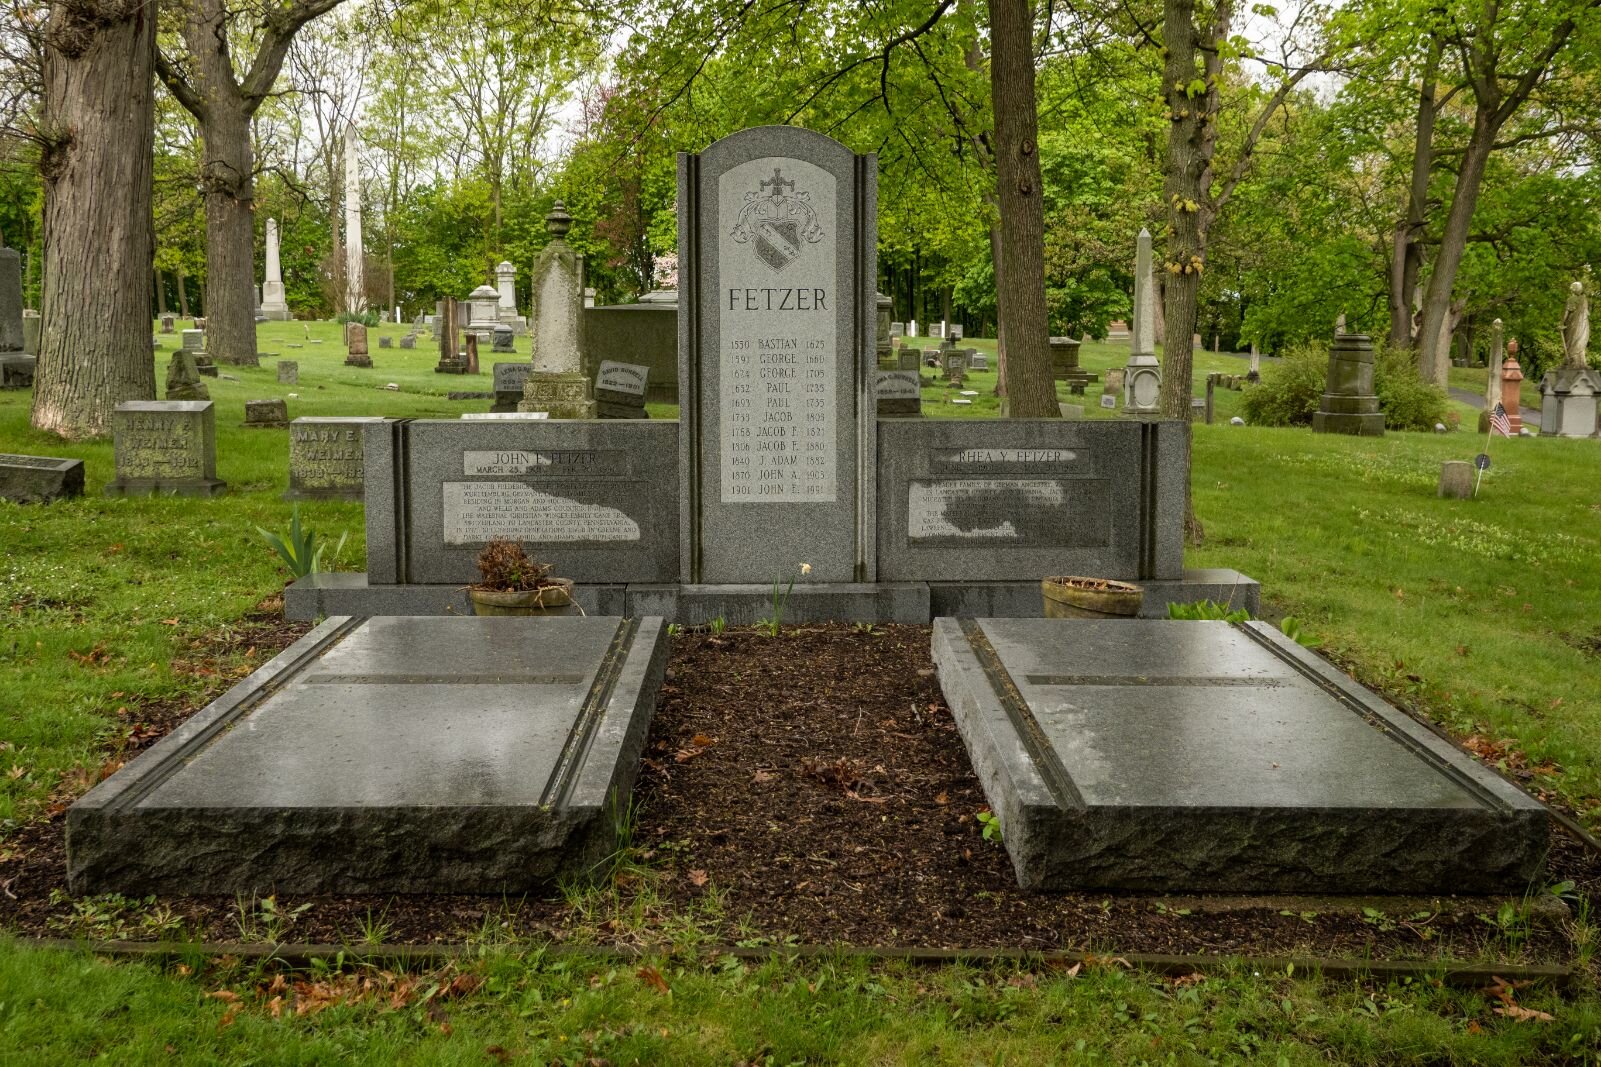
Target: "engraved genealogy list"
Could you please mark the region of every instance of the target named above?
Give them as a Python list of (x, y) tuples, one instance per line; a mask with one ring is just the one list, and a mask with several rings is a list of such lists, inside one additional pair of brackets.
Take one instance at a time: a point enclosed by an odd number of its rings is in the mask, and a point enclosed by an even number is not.
[(858, 154), (825, 135), (792, 126), (767, 126), (738, 131), (695, 154), (679, 154), (680, 581), (707, 584), (784, 582), (806, 562), (808, 584), (873, 581), (876, 575), (876, 405), (872, 392), (876, 334), (876, 157)]
[(722, 277), (719, 314), (721, 502), (766, 502), (833, 502), (836, 498), (835, 412), (839, 404), (835, 355), (838, 302), (836, 290), (835, 176), (797, 158), (761, 157), (728, 170), (719, 178), (719, 255)]

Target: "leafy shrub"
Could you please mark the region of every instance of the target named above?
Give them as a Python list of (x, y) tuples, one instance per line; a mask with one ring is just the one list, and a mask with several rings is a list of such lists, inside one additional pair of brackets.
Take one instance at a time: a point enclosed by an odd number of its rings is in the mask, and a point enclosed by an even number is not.
[[(1242, 402), (1244, 416), (1250, 424), (1268, 426), (1310, 425), (1320, 403), (1327, 379), (1329, 349), (1325, 343), (1311, 342), (1290, 347), (1278, 366), (1264, 368), (1260, 384), (1246, 390)], [(1437, 422), (1447, 422), (1447, 397), (1444, 389), (1424, 383), (1418, 376), (1411, 352), (1379, 346), (1375, 354), (1375, 391), (1386, 417), (1386, 428), (1397, 430), (1431, 431)]]

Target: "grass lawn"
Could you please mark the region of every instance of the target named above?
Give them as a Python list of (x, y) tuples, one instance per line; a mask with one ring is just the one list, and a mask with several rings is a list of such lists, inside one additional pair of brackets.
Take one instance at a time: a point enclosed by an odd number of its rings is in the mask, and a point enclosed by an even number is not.
[[(1601, 1047), (1601, 1006), (1586, 975), (1566, 999), (1532, 987), (1515, 1000), (1556, 1016), (1553, 1022), (1515, 1019), (1501, 999), (1424, 982), (1384, 985), (1248, 972), (1178, 982), (1096, 965), (1076, 975), (1011, 967), (919, 969), (897, 964), (681, 960), (642, 972), (638, 964), (548, 958), (526, 945), (492, 948), (456, 970), (422, 972), (417, 985), (375, 972), (289, 975), (312, 986), (273, 989), (275, 973), (239, 963), (130, 964), (0, 942), (0, 1059), (12, 1063), (113, 1062), (633, 1063), (1450, 1062), (1594, 1062)], [(1601, 828), (1601, 477), (1601, 443), (1497, 438), (1479, 499), (1442, 502), (1433, 493), (1441, 461), (1471, 458), (1485, 443), (1473, 432), (1361, 440), (1228, 425), (1242, 394), (1217, 391), (1218, 425), (1195, 427), (1194, 504), (1207, 532), (1190, 565), (1235, 567), (1261, 580), (1268, 615), (1295, 614), (1355, 676), (1444, 725), (1486, 759), (1533, 773), (1532, 781)], [(217, 406), (218, 472), (232, 492), (218, 500), (109, 500), (99, 490), (113, 475), (111, 443), (64, 445), (28, 428), (28, 395), (0, 393), (0, 451), (83, 457), (89, 490), (82, 500), (36, 508), (0, 503), (0, 852), (9, 831), (88, 786), (136, 717), (121, 709), (173, 700), (197, 705), (263, 661), (248, 639), (251, 613), (271, 609), (286, 577), (254, 528), (286, 525), (287, 435), (241, 429), (245, 399), (289, 395), (290, 415), (452, 416), (488, 403), (446, 400), (448, 390), (490, 389), (488, 372), (475, 379), (433, 374), (434, 350), (371, 349), (375, 369), (343, 368), (338, 325), (285, 323), (262, 326), (263, 348), (300, 362), (300, 386), (277, 386), (270, 355), (259, 369), (222, 368), (238, 380), (206, 379)], [(327, 535), (351, 535), (337, 566), (356, 570), (364, 557), (361, 507), (321, 502), (301, 505), (304, 518)], [(994, 415), (993, 371), (970, 376), (973, 406), (950, 405), (944, 385), (924, 388), (928, 417)], [(1126, 361), (1127, 347), (1085, 344), (1081, 362), (1096, 373)], [(1243, 358), (1197, 353), (1197, 372), (1244, 373)], [(1102, 417), (1096, 384), (1082, 401), (1088, 417)], [(295, 1005), (334, 1005), (297, 1015)]]

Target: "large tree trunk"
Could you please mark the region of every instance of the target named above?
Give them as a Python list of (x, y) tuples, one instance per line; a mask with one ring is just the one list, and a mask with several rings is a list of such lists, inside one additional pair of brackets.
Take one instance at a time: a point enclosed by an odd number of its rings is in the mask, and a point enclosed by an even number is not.
[(1042, 181), (1037, 148), (1038, 121), (1035, 88), (1032, 9), (1027, 0), (989, 0), (992, 51), (991, 78), (997, 137), (997, 184), (1002, 242), (1002, 262), (1008, 297), (1001, 318), (1008, 348), (1004, 373), (1011, 417), (1060, 417), (1050, 361), (1048, 319), (1044, 289)]
[(205, 200), (207, 265), (205, 287), (207, 350), (221, 363), (256, 365), (257, 359), (254, 313), (253, 153), (249, 133), (250, 111), (233, 76), (233, 62), (227, 46), (228, 13), (223, 0), (191, 0), (183, 33), (191, 61), (192, 87), (198, 97), (198, 107), (190, 108), (199, 121), (203, 147), (201, 178)]
[(1437, 36), (1432, 42), (1421, 80), (1412, 170), (1405, 216), (1396, 223), (1392, 256), (1389, 300), (1390, 318), (1389, 345), (1395, 348), (1409, 348), (1412, 344), (1412, 296), (1421, 270), (1422, 252), (1419, 242), (1425, 227), (1428, 188), (1433, 162), (1432, 138), (1438, 109), (1436, 101), (1437, 73), (1441, 55), (1441, 44)]
[(187, 319), (191, 317), (189, 307), (187, 291), (187, 279), (181, 264), (177, 269), (176, 276), (181, 318)]
[(1418, 336), (1420, 373), (1424, 381), (1442, 386), (1448, 381), (1449, 348), (1440, 344), (1441, 328), (1449, 312), (1455, 276), (1465, 250), (1471, 222), (1498, 127), (1492, 114), (1481, 106), (1476, 112), (1473, 132), (1465, 151), (1425, 297), (1422, 323)]
[(157, 268), (154, 273), (157, 303), (157, 312), (159, 316), (165, 316), (168, 311), (165, 284), (164, 272)]
[(136, 0), (73, 0), (52, 5), (46, 35), (43, 66), (44, 100), (41, 132), (47, 142), (39, 163), (44, 180), (42, 328), (31, 417), (33, 426), (71, 439), (108, 434), (113, 410), (122, 401), (156, 397), (148, 285), (153, 265), (152, 180), (153, 152), (155, 7)]

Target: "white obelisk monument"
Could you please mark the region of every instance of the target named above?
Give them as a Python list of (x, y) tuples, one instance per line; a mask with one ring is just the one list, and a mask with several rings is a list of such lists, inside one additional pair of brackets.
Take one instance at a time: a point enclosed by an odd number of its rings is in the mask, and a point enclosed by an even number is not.
[(356, 127), (352, 122), (347, 128), (345, 140), (345, 200), (346, 306), (350, 313), (364, 312), (366, 305), (360, 191), (360, 183)]
[(284, 283), (282, 279), (278, 225), (276, 219), (268, 219), (265, 224), (265, 270), (262, 290), (261, 313), (264, 318), (275, 321), (287, 321), (292, 317), (285, 299)]

